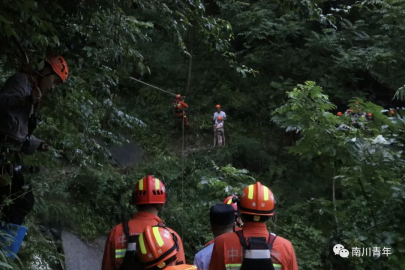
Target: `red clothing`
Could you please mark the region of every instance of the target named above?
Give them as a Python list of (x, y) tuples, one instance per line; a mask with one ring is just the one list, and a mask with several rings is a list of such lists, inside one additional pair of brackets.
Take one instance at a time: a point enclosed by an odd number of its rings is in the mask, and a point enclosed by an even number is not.
[[(233, 270), (240, 269), (242, 262), (243, 250), (239, 238), (236, 233), (226, 233), (216, 238), (212, 254), (209, 270)], [(278, 235), (272, 247), (271, 255), (274, 267), (277, 270), (298, 270), (298, 266), (294, 250), (291, 242), (279, 236)], [(244, 237), (266, 237), (267, 240), (269, 236), (265, 223), (253, 222), (246, 222), (243, 227)]]
[(182, 101), (176, 101), (175, 106), (176, 110), (184, 110), (182, 109), (187, 108), (189, 107), (188, 104)]
[(197, 269), (197, 267), (193, 265), (181, 264), (183, 265), (169, 266), (163, 269), (166, 270), (190, 270)]
[[(107, 240), (105, 249), (104, 254), (102, 266), (102, 270), (119, 270), (119, 269), (124, 258), (125, 252), (127, 246), (125, 234), (124, 233), (122, 224), (118, 224), (111, 230), (109, 236)], [(129, 231), (130, 235), (140, 235), (144, 230), (148, 226), (155, 226), (163, 221), (157, 216), (150, 213), (144, 212), (137, 212), (129, 222)], [(177, 255), (178, 260), (185, 263), (185, 258), (183, 246), (181, 239), (177, 233), (172, 230), (167, 228), (177, 236), (179, 244), (180, 249)]]

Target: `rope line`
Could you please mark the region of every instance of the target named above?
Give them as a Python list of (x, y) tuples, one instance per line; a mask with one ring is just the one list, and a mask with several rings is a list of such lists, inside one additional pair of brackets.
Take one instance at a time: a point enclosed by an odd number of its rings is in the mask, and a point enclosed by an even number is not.
[[(185, 124), (185, 120), (184, 116), (185, 116), (184, 108), (183, 107), (182, 120), (182, 193), (181, 197), (182, 207), (182, 212), (184, 215), (184, 144), (185, 130), (184, 126)], [(184, 226), (182, 222), (182, 233), (181, 237), (183, 240), (184, 242), (184, 234), (183, 236), (184, 228), (183, 230)]]
[(177, 95), (170, 92), (160, 88), (147, 83), (140, 80), (136, 79), (132, 77), (128, 77), (131, 79), (138, 82), (153, 88), (158, 90), (164, 92), (173, 96), (175, 96)]

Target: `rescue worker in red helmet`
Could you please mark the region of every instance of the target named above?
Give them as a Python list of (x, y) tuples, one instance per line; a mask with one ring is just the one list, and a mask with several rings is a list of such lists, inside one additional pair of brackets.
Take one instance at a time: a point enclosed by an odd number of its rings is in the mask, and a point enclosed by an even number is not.
[[(162, 209), (166, 201), (166, 190), (164, 184), (158, 179), (152, 176), (148, 175), (136, 183), (133, 193), (133, 201), (138, 210), (131, 220), (117, 225), (111, 230), (106, 243), (102, 266), (102, 270), (116, 270), (133, 269), (136, 257), (135, 250), (136, 243), (140, 234), (144, 231), (147, 226), (155, 226), (157, 225), (164, 226), (161, 219), (157, 215)], [(184, 251), (182, 242), (179, 236), (172, 229), (166, 228), (177, 237), (179, 249), (178, 254), (179, 263), (185, 263), (185, 258)]]
[(197, 269), (196, 266), (183, 264), (176, 265), (180, 259), (179, 254), (180, 248), (179, 243), (179, 239), (177, 234), (163, 226), (156, 225), (158, 226), (147, 226), (142, 234), (141, 233), (136, 245), (136, 250), (137, 256), (140, 262), (140, 268), (133, 268), (131, 269), (154, 270), (158, 270), (162, 269), (169, 270), (190, 270)]
[(337, 112), (337, 116), (342, 116), (343, 115), (342, 112)]
[(235, 218), (235, 222), (234, 231), (239, 231), (243, 227), (243, 223), (242, 221), (240, 212), (238, 206), (239, 200), (237, 196), (235, 195), (231, 195), (225, 199), (223, 203), (226, 204), (230, 205), (234, 208)]
[(178, 93), (175, 97), (174, 107), (175, 111), (175, 115), (177, 119), (184, 119), (184, 123), (187, 127), (189, 124), (188, 119), (184, 110), (184, 109), (189, 107), (188, 104), (183, 101), (185, 99), (179, 94)]
[(15, 74), (7, 79), (0, 91), (0, 155), (5, 157), (0, 163), (0, 204), (2, 204), (6, 196), (14, 202), (2, 209), (2, 220), (11, 223), (18, 225), (22, 224), (25, 217), (32, 209), (34, 204), (34, 197), (31, 191), (31, 188), (25, 189), (24, 177), (22, 173), (22, 154), (31, 155), (38, 151), (45, 151), (49, 150), (48, 145), (42, 140), (35, 137), (33, 133), (37, 124), (36, 112), (41, 97), (58, 85), (66, 81), (69, 74), (68, 65), (62, 56), (50, 56), (45, 59), (45, 65), (42, 70), (35, 72), (27, 66), (23, 66), (23, 72)]
[(267, 231), (266, 222), (270, 217), (274, 215), (275, 203), (274, 196), (271, 190), (257, 182), (245, 188), (242, 194), (239, 207), (244, 225), (242, 231), (224, 234), (216, 238), (215, 241), (209, 270), (224, 270), (228, 269), (237, 270), (257, 269), (298, 270), (298, 266), (294, 250), (291, 242), (281, 237)]

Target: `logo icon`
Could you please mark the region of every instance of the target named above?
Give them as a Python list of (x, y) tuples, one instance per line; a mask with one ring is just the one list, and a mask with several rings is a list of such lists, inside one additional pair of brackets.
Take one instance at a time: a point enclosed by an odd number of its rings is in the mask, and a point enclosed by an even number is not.
[(340, 244), (336, 244), (333, 248), (333, 251), (335, 255), (340, 255), (340, 250), (344, 249), (344, 246)]
[(349, 251), (348, 250), (343, 248), (343, 249), (340, 250), (339, 255), (343, 258), (348, 258), (349, 256)]

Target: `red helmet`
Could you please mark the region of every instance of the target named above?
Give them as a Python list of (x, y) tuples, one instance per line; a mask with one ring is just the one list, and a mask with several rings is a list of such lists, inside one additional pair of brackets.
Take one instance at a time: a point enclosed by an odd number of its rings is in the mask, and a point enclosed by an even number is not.
[(218, 104), (217, 103), (216, 108), (221, 108), (221, 106), (222, 105)]
[(166, 200), (166, 196), (167, 196), (165, 187), (163, 183), (158, 179), (150, 175), (149, 175), (144, 178), (140, 180), (136, 183), (135, 188), (133, 195), (133, 198), (135, 205), (144, 204), (165, 204)]
[(342, 116), (343, 115), (342, 112), (337, 112), (337, 116)]
[(238, 211), (238, 207), (237, 203), (238, 197), (235, 195), (233, 195), (228, 197), (224, 200), (224, 202), (222, 203), (230, 205), (234, 208), (235, 212), (236, 215)]
[(65, 60), (62, 56), (58, 55), (54, 56), (48, 56), (45, 61), (50, 64), (50, 65), (55, 73), (61, 78), (62, 82), (65, 82), (69, 74), (69, 71), (68, 66)]
[(395, 111), (393, 110), (390, 111), (391, 114), (395, 114)]
[(251, 185), (247, 187), (243, 190), (242, 196), (239, 207), (242, 214), (245, 214), (261, 216), (274, 216), (275, 203), (274, 196), (270, 189), (263, 185), (259, 182)]
[(218, 120), (223, 120), (223, 117), (222, 116), (218, 116), (217, 119)]
[(366, 116), (369, 117), (373, 117), (373, 114), (371, 113), (367, 113)]
[(139, 237), (137, 244), (137, 255), (141, 263), (144, 265), (145, 269), (151, 268), (155, 266), (159, 268), (165, 268), (166, 264), (165, 262), (176, 255), (179, 249), (177, 238), (174, 234), (164, 227), (158, 226), (147, 226), (144, 231)]
[(175, 96), (176, 100), (181, 100), (182, 98), (180, 94), (178, 94)]

